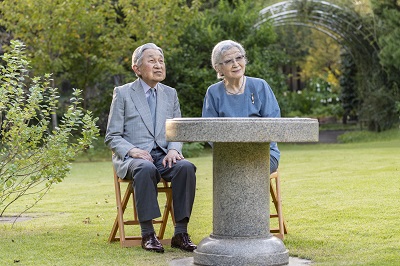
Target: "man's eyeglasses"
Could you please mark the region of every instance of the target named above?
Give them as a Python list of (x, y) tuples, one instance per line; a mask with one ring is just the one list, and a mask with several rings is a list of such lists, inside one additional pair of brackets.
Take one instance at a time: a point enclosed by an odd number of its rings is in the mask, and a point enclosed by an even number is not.
[(233, 59), (226, 60), (219, 64), (221, 64), (225, 66), (231, 66), (236, 62), (240, 63), (245, 61), (245, 56), (243, 55), (239, 55), (241, 56), (238, 56)]

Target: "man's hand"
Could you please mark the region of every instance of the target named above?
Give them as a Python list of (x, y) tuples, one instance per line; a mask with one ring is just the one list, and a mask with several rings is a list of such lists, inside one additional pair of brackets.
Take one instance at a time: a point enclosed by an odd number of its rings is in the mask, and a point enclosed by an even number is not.
[(153, 162), (153, 159), (148, 151), (137, 148), (131, 148), (133, 149), (129, 150), (128, 155), (133, 158), (138, 158), (150, 161), (151, 162)]
[(168, 167), (171, 168), (173, 163), (175, 164), (177, 160), (179, 160), (184, 159), (183, 155), (179, 154), (177, 150), (172, 149), (170, 150), (169, 150), (167, 154), (164, 158), (162, 163), (164, 167), (167, 167), (167, 163), (168, 163)]

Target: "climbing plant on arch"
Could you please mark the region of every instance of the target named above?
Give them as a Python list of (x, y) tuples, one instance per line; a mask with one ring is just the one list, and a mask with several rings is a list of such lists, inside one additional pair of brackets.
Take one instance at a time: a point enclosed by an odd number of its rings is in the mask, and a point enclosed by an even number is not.
[(359, 106), (356, 107), (361, 119), (367, 123), (370, 130), (379, 131), (390, 128), (397, 119), (395, 108), (395, 102), (391, 94), (385, 83), (386, 79), (384, 70), (380, 64), (378, 55), (380, 50), (377, 40), (377, 36), (372, 17), (363, 17), (351, 9), (332, 4), (326, 1), (308, 0), (293, 0), (291, 1), (283, 1), (267, 7), (260, 11), (260, 19), (256, 26), (269, 21), (274, 27), (293, 26), (306, 27), (314, 29), (327, 35), (337, 41), (346, 52), (351, 55), (355, 63), (357, 71), (357, 85), (355, 89), (358, 99)]

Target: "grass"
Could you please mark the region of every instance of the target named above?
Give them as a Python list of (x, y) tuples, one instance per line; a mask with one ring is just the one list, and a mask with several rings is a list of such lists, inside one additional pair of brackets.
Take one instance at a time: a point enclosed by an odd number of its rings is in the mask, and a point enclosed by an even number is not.
[[(359, 130), (348, 131), (347, 134), (344, 134), (338, 137), (339, 142), (343, 143), (372, 142), (376, 142), (377, 140), (382, 141), (387, 141), (393, 139), (395, 139), (399, 137), (399, 130), (397, 129), (391, 129), (393, 130), (389, 130), (377, 133), (378, 132), (375, 132)], [(400, 125), (398, 128), (400, 129)]]
[[(371, 141), (340, 144), (280, 144), (282, 155), (280, 170), (282, 179), (283, 209), (289, 232), (284, 241), (291, 255), (312, 260), (315, 265), (398, 265), (400, 260), (400, 166), (399, 162), (400, 130), (392, 130), (387, 138)], [(166, 252), (162, 254), (144, 252), (140, 247), (120, 248), (118, 243), (108, 244), (107, 239), (116, 214), (111, 165), (108, 152), (102, 161), (73, 163), (70, 175), (60, 184), (56, 185), (40, 203), (24, 215), (34, 217), (30, 220), (13, 224), (0, 223), (0, 265), (168, 265), (171, 260), (193, 255), (166, 246)], [(190, 159), (198, 168), (197, 193), (191, 222), (188, 227), (192, 240), (197, 243), (212, 232), (212, 156), (208, 153), (200, 157)], [(9, 209), (8, 215), (14, 215), (25, 204), (22, 200)], [(166, 238), (172, 234), (174, 228), (167, 226)]]

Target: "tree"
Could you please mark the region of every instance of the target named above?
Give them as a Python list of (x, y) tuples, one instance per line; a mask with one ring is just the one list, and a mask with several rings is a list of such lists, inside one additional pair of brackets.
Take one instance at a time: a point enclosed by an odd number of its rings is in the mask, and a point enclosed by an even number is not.
[[(198, 0), (192, 0), (190, 8), (184, 0), (137, 0), (133, 1), (115, 0), (27, 0), (22, 4), (18, 4), (13, 0), (0, 1), (0, 25), (6, 28), (12, 38), (22, 40), (26, 45), (31, 58), (32, 71), (38, 75), (45, 73), (52, 73), (55, 85), (61, 88), (60, 108), (64, 104), (63, 100), (69, 98), (73, 87), (79, 87), (83, 92), (84, 108), (92, 110), (100, 108), (105, 110), (95, 110), (103, 119), (101, 124), (106, 124), (106, 111), (109, 107), (113, 87), (132, 79), (134, 75), (131, 70), (130, 57), (134, 49), (145, 42), (154, 42), (164, 48), (167, 55), (172, 51), (179, 48), (177, 40), (198, 6)], [(107, 103), (103, 103), (103, 97), (107, 98)]]
[(398, 48), (400, 45), (400, 2), (395, 0), (382, 0), (378, 1), (374, 0), (373, 3), (374, 11), (379, 19), (378, 24), (380, 31), (379, 41), (381, 48), (380, 54), (379, 54), (381, 61), (382, 65), (400, 70), (400, 52)]
[(341, 75), (339, 80), (340, 82), (340, 87), (342, 88), (341, 93), (341, 99), (342, 105), (344, 112), (342, 119), (343, 124), (347, 124), (348, 119), (351, 118), (354, 120), (357, 118), (357, 114), (359, 109), (359, 103), (357, 91), (357, 85), (356, 81), (357, 73), (357, 69), (352, 56), (348, 52), (344, 50), (341, 55)]
[(9, 206), (22, 197), (32, 196), (33, 203), (27, 209), (31, 208), (48, 192), (52, 185), (61, 182), (69, 172), (70, 162), (81, 151), (90, 147), (92, 141), (98, 134), (98, 129), (95, 124), (97, 120), (92, 117), (91, 112), (86, 112), (78, 105), (81, 103), (80, 90), (75, 90), (71, 102), (58, 127), (52, 130), (50, 126), (51, 114), (57, 106), (58, 96), (57, 89), (50, 86), (51, 78), (48, 73), (43, 78), (37, 77), (29, 78), (29, 63), (26, 55), (25, 46), (20, 41), (11, 41), (11, 51), (1, 56), (6, 66), (0, 65), (0, 113), (1, 117), (0, 140), (0, 215), (1, 217)]
[(257, 27), (253, 26), (258, 22), (258, 7), (250, 1), (233, 0), (235, 1), (221, 0), (215, 7), (211, 7), (194, 16), (179, 39), (180, 48), (169, 54), (166, 60), (168, 73), (166, 83), (176, 87), (179, 95), (183, 116), (200, 117), (204, 96), (208, 86), (218, 81), (214, 70), (211, 65), (210, 55), (214, 46), (222, 40), (231, 39), (242, 44), (246, 51), (249, 63), (246, 67), (246, 75), (264, 78), (277, 93), (283, 88), (284, 79), (280, 72), (278, 67), (283, 60), (284, 55), (273, 47), (276, 36), (270, 24), (265, 23)]
[[(380, 71), (383, 73), (384, 78), (381, 83), (375, 86), (375, 91), (369, 95), (364, 108), (367, 117), (374, 117), (376, 122), (369, 127), (384, 130), (399, 122), (400, 108), (400, 78), (398, 74), (400, 70), (400, 53), (398, 48), (400, 44), (400, 2), (396, 0), (373, 0), (371, 1), (375, 17), (375, 24), (378, 35), (378, 40), (380, 48), (379, 55), (380, 63), (382, 67)], [(375, 110), (371, 110), (369, 107), (375, 104), (376, 106)]]
[(120, 30), (115, 23), (115, 13), (112, 8), (111, 1), (95, 0), (54, 1), (46, 0), (25, 1), (23, 5), (8, 0), (0, 2), (0, 6), (2, 14), (0, 22), (11, 34), (12, 38), (22, 40), (26, 45), (31, 59), (32, 71), (38, 75), (51, 72), (56, 85), (61, 86), (62, 82), (67, 80), (71, 87), (78, 87), (83, 90), (84, 106), (87, 107), (89, 99), (96, 84), (104, 74), (105, 70), (111, 73), (122, 71), (116, 64), (110, 63), (115, 60), (112, 51), (116, 50), (121, 51), (115, 45), (119, 43), (114, 34)]
[(311, 37), (312, 41), (309, 47), (309, 52), (305, 59), (307, 60), (303, 66), (302, 64), (302, 71), (305, 77), (317, 77), (322, 79), (328, 82), (333, 85), (335, 90), (339, 87), (339, 83), (338, 78), (340, 74), (340, 62), (339, 58), (340, 52), (340, 46), (336, 41), (322, 33), (313, 31)]

